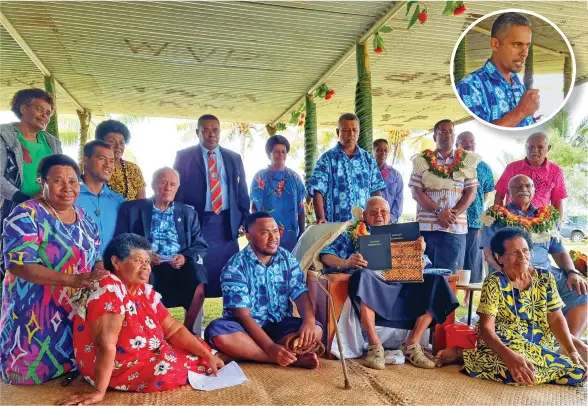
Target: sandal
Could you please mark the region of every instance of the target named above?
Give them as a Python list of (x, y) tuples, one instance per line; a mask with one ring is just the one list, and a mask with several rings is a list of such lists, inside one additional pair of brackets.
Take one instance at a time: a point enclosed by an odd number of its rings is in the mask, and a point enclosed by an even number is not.
[(422, 347), (419, 344), (407, 345), (403, 343), (400, 348), (400, 349), (406, 358), (406, 360), (416, 367), (421, 368), (431, 369), (435, 368), (435, 362), (427, 357), (424, 352)]
[(381, 344), (368, 345), (368, 351), (367, 355), (363, 358), (363, 365), (370, 368), (375, 369), (381, 370), (385, 369), (385, 362), (384, 349)]

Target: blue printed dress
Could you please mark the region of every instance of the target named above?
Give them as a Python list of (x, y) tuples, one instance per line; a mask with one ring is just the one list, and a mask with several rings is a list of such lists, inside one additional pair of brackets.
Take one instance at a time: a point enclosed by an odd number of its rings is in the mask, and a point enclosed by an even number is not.
[(297, 242), (300, 233), (299, 222), (299, 217), (305, 215), (304, 210), (304, 200), (306, 196), (306, 192), (304, 184), (296, 172), (287, 168), (283, 171), (272, 171), (268, 168), (260, 171), (256, 174), (250, 189), (250, 198), (258, 211), (265, 211), (272, 215), (282, 232), (280, 246), (291, 252)]
[[(26, 385), (39, 384), (62, 375), (75, 367), (72, 338), (72, 306), (69, 299), (77, 289), (63, 286), (41, 285), (25, 281), (8, 270), (3, 282), (2, 312), (0, 320), (0, 372), (2, 379), (8, 383)], [(77, 274), (90, 272), (96, 260), (100, 259), (100, 241), (96, 224), (81, 208), (74, 206), (78, 220), (71, 225), (60, 222), (35, 200), (29, 200), (16, 207), (5, 221), (3, 241), (5, 265), (7, 269), (15, 265), (38, 264), (57, 272), (68, 274)]]
[(349, 158), (338, 143), (335, 147), (323, 154), (317, 162), (307, 188), (308, 192), (311, 197), (317, 192), (322, 194), (324, 201), (324, 209), (325, 217), (328, 222), (344, 222), (352, 219), (352, 208), (357, 206), (364, 209), (372, 193), (385, 190), (386, 186), (374, 156), (357, 146), (354, 156)]

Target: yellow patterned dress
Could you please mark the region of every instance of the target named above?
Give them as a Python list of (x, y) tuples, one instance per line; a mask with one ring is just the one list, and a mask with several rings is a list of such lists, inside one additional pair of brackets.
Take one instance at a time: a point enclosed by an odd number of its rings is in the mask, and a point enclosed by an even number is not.
[[(535, 268), (532, 286), (524, 291), (513, 288), (508, 278), (501, 272), (494, 272), (487, 277), (483, 285), (480, 303), (476, 312), (495, 317), (495, 330), (502, 343), (518, 354), (530, 360), (535, 368), (535, 384), (549, 383), (574, 386), (583, 384), (584, 367), (571, 362), (570, 358), (555, 352), (555, 339), (549, 327), (547, 316), (548, 312), (557, 311), (563, 307), (563, 303), (558, 293), (554, 277), (549, 271), (542, 268)], [(465, 372), (472, 377), (492, 380), (509, 384), (516, 384), (502, 359), (480, 338), (475, 349), (464, 350), (463, 355)]]
[(139, 190), (146, 186), (141, 170), (136, 164), (121, 159), (121, 167), (115, 169), (110, 180), (107, 184), (111, 190), (122, 195), (126, 201), (135, 200)]

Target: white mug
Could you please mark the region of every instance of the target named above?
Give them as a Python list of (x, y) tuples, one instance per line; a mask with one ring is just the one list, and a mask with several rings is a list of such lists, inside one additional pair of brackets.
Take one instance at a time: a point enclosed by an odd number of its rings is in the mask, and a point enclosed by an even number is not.
[(458, 284), (462, 285), (466, 285), (470, 283), (471, 271), (469, 270), (457, 270), (456, 273), (459, 277), (459, 280)]

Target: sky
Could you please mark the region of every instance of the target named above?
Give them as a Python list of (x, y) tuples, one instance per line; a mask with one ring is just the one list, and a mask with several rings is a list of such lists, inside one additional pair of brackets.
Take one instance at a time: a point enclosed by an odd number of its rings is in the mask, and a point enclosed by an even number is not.
[[(178, 124), (187, 122), (184, 120), (152, 117), (130, 126), (131, 140), (127, 147), (135, 158), (149, 186), (154, 171), (164, 166), (173, 166), (177, 151), (197, 144), (197, 137), (190, 141), (184, 141), (184, 134), (177, 129)], [(529, 131), (516, 132), (502, 131), (491, 128), (474, 120), (456, 126), (456, 134), (467, 130), (475, 134), (478, 153), (498, 174), (504, 169), (500, 161), (506, 152), (518, 157), (524, 157), (524, 145), (516, 139), (523, 139), (532, 133), (541, 130), (537, 127)], [(256, 135), (252, 148), (245, 153), (244, 163), (248, 185), (250, 186), (256, 172), (266, 167), (269, 163), (265, 150), (265, 135)], [(586, 115), (586, 106), (588, 106), (588, 83), (574, 88), (572, 95), (564, 107), (570, 112), (574, 126), (578, 125), (582, 117)], [(412, 214), (416, 213), (416, 204), (412, 199), (407, 185), (411, 169), (411, 164), (408, 159), (403, 163), (394, 166), (402, 175), (405, 184), (403, 213)], [(298, 157), (290, 156), (287, 165), (303, 176), (301, 166), (304, 154), (300, 153)], [(12, 111), (0, 111), (0, 124), (16, 121)], [(225, 135), (221, 140), (221, 145), (235, 151), (239, 151), (238, 141), (229, 142)], [(542, 94), (542, 100), (548, 100), (561, 103), (563, 98), (560, 91), (550, 96)], [(63, 152), (77, 159), (78, 154), (78, 146), (65, 147)], [(294, 137), (303, 135), (295, 129), (289, 129), (283, 133), (291, 142)], [(407, 148), (404, 153), (409, 156), (417, 152)], [(150, 196), (152, 192), (148, 185), (146, 193)], [(536, 81), (543, 80), (537, 75)], [(331, 141), (334, 146), (336, 140)]]

